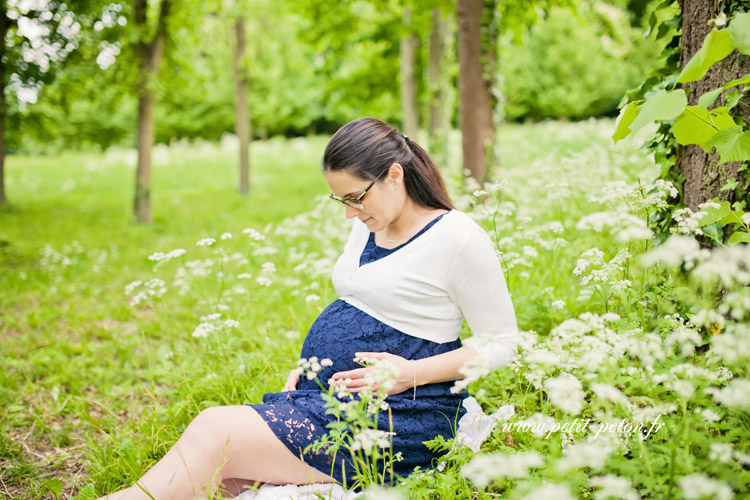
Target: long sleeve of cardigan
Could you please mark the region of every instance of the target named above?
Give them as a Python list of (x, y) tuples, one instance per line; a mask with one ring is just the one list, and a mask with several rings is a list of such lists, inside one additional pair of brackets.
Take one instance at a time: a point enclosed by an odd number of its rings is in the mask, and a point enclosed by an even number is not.
[(473, 334), (464, 344), (473, 347), (488, 363), (492, 370), (505, 365), (517, 354), (518, 344), (518, 332), (515, 314), (503, 273), (492, 243), (486, 232), (478, 228), (473, 231), (456, 256), (449, 272), (447, 291), (452, 300), (460, 307)]

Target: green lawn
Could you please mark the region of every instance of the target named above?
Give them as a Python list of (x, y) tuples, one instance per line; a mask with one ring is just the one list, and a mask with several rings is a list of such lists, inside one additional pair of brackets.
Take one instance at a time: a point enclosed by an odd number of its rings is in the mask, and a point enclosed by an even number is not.
[[(252, 151), (252, 195), (243, 199), (236, 188), (235, 151), (217, 144), (178, 144), (154, 149), (152, 225), (139, 225), (130, 221), (135, 161), (133, 151), (34, 157), (8, 157), (6, 172), (11, 207), (0, 214), (0, 360), (0, 476), (5, 492), (18, 499), (51, 498), (62, 487), (62, 498), (111, 491), (131, 483), (172, 444), (190, 420), (205, 406), (261, 401), (262, 393), (280, 390), (287, 371), (294, 366), (305, 331), (325, 305), (336, 298), (328, 276), (350, 227), (341, 208), (324, 198), (328, 190), (319, 167), (326, 137), (254, 143)], [(670, 427), (643, 445), (630, 440), (601, 467), (559, 468), (563, 448), (586, 437), (580, 434), (540, 440), (526, 434), (493, 433), (482, 451), (505, 454), (531, 449), (545, 456), (545, 464), (523, 479), (494, 477), (485, 485), (463, 467), (473, 457), (465, 451), (452, 457), (442, 475), (411, 480), (403, 490), (409, 498), (522, 496), (545, 480), (567, 485), (576, 497), (592, 494), (596, 473), (629, 477), (642, 498), (664, 498), (677, 487), (677, 477), (701, 472), (747, 493), (748, 471), (710, 459), (710, 443), (739, 441), (738, 452), (747, 453), (748, 417), (733, 407), (722, 409), (703, 391), (681, 399), (653, 379), (682, 363), (708, 367), (706, 359), (672, 352), (655, 366), (639, 353), (678, 327), (666, 314), (692, 315), (711, 299), (707, 290), (692, 289), (654, 268), (641, 268), (637, 256), (651, 248), (648, 240), (619, 241), (617, 224), (649, 211), (638, 199), (658, 173), (652, 159), (631, 140), (612, 146), (613, 121), (593, 121), (504, 126), (501, 135), (501, 162), (486, 205), (471, 208), (473, 190), (459, 187), (458, 136), (452, 135), (445, 173), (457, 206), (475, 214), (497, 243), (524, 339), (523, 352), (536, 353), (547, 340), (556, 355), (585, 359), (564, 333), (588, 324), (582, 335), (630, 345), (631, 354), (612, 357), (613, 347), (601, 355), (609, 361), (595, 368), (574, 360), (568, 369), (584, 382), (590, 398), (580, 414), (560, 411), (555, 397), (540, 381), (560, 374), (562, 368), (524, 361), (473, 382), (470, 387), (488, 413), (505, 404), (514, 404), (518, 418), (636, 418), (636, 413), (674, 401), (677, 408), (666, 417)], [(597, 380), (620, 388), (634, 407), (618, 407), (588, 387)], [(608, 227), (593, 230), (579, 224), (584, 215), (613, 210)], [(574, 274), (583, 259), (607, 279), (588, 283)], [(157, 265), (149, 255), (184, 248), (185, 254)], [(675, 435), (691, 443), (688, 459), (674, 451)], [(698, 412), (712, 407), (724, 417), (717, 424), (703, 420)], [(206, 338), (191, 335), (202, 322), (218, 329)], [(746, 374), (742, 357), (727, 364), (737, 377)], [(234, 329), (206, 316), (217, 313), (240, 324)], [(266, 237), (256, 241), (242, 231), (250, 227)], [(213, 246), (196, 246), (201, 238), (215, 238)], [(603, 262), (585, 253), (600, 248)], [(611, 263), (617, 254), (625, 260), (622, 269)]]

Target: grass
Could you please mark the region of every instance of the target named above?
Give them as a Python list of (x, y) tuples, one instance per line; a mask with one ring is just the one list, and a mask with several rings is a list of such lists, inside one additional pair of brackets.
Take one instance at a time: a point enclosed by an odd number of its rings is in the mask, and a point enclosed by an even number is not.
[[(0, 492), (17, 499), (52, 498), (57, 479), (62, 481), (61, 498), (70, 498), (85, 487), (103, 494), (129, 484), (161, 456), (199, 410), (212, 405), (258, 402), (265, 392), (277, 392), (297, 358), (304, 333), (322, 308), (337, 297), (330, 284), (330, 270), (350, 227), (338, 207), (321, 198), (328, 190), (318, 166), (327, 138), (287, 139), (253, 144), (251, 196), (242, 198), (236, 188), (235, 155), (230, 145), (181, 143), (154, 149), (153, 194), (154, 224), (142, 225), (130, 221), (135, 161), (131, 151), (112, 151), (100, 155), (73, 153), (47, 157), (10, 157), (7, 162), (7, 187), (12, 206), (0, 213), (0, 405)], [(610, 182), (647, 185), (658, 174), (653, 163), (632, 141), (611, 146), (612, 120), (597, 121), (504, 126), (501, 136), (501, 178), (510, 185), (498, 191), (499, 209), (492, 215), (473, 210), (499, 245), (520, 328), (554, 340), (557, 326), (569, 319), (615, 310), (624, 319), (606, 335), (614, 337), (636, 328), (659, 332), (663, 314), (683, 311), (667, 282), (661, 282), (664, 296), (653, 296), (652, 305), (638, 306), (659, 275), (652, 270), (617, 272), (635, 282), (632, 292), (605, 299), (572, 275), (583, 252), (597, 246), (609, 261), (624, 245), (635, 254), (648, 250), (648, 242), (619, 243), (614, 232), (577, 229), (577, 222), (588, 213), (618, 208), (617, 201), (591, 201)], [(439, 478), (414, 479), (405, 490), (413, 498), (452, 494), (482, 498), (504, 493), (520, 496), (541, 479), (569, 481), (577, 496), (593, 492), (583, 468), (562, 478), (553, 466), (563, 447), (559, 436), (548, 441), (494, 432), (483, 451), (509, 453), (520, 447), (542, 451), (551, 462), (518, 484), (503, 478), (485, 488), (470, 482), (460, 471), (472, 454), (458, 454)], [(622, 475), (649, 457), (659, 479), (633, 473), (635, 483), (644, 498), (661, 498), (675, 479), (667, 471), (710, 473), (741, 491), (746, 472), (709, 466), (706, 435), (749, 424), (746, 418), (730, 412), (720, 427), (679, 428), (679, 436), (688, 435), (699, 458), (687, 468), (670, 463), (669, 434), (610, 462), (606, 471)], [(522, 418), (530, 418), (538, 412), (563, 418), (543, 389), (530, 382), (542, 369), (525, 366), (501, 370), (472, 385), (473, 391), (488, 412), (511, 401)], [(647, 370), (641, 359), (622, 357), (613, 369), (601, 370), (600, 377), (623, 388), (637, 405), (658, 405), (668, 391), (634, 372)], [(451, 137), (446, 175), (459, 208), (470, 211), (471, 194), (459, 186), (458, 137)], [(207, 314), (218, 313), (241, 324), (202, 339), (190, 335)], [(183, 248), (187, 255), (155, 267), (148, 255)], [(585, 412), (598, 415), (620, 411), (592, 395)], [(129, 302), (137, 291), (160, 293), (154, 278), (164, 280), (165, 293), (133, 306)], [(256, 242), (241, 233), (244, 228), (255, 228), (268, 238)], [(218, 240), (214, 247), (198, 247), (195, 243), (206, 236)], [(125, 286), (137, 279), (144, 283), (126, 297)], [(684, 412), (714, 403), (703, 398)], [(670, 422), (676, 427), (689, 413), (679, 413)]]

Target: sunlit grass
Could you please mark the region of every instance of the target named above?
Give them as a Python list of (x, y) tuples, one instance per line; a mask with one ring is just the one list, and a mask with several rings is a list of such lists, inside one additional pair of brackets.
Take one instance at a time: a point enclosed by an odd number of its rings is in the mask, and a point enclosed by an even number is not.
[[(229, 145), (181, 144), (154, 149), (153, 224), (143, 225), (130, 221), (135, 159), (132, 151), (111, 151), (103, 155), (69, 153), (53, 157), (9, 157), (7, 172), (11, 208), (0, 215), (0, 328), (3, 335), (0, 398), (5, 410), (0, 417), (0, 476), (15, 498), (37, 498), (52, 477), (94, 485), (99, 493), (129, 484), (163, 454), (202, 407), (259, 402), (264, 393), (278, 391), (297, 358), (304, 333), (322, 308), (335, 298), (329, 273), (350, 227), (340, 207), (324, 199), (327, 189), (319, 164), (327, 138), (309, 138), (253, 144), (252, 195), (243, 199), (236, 189), (235, 153)], [(633, 141), (611, 146), (612, 120), (507, 126), (501, 132), (501, 161), (493, 196), (499, 203), (471, 208), (471, 192), (456, 186), (460, 175), (457, 135), (450, 139), (450, 159), (444, 169), (458, 207), (472, 212), (497, 243), (520, 325), (526, 339), (552, 340), (559, 356), (579, 356), (555, 327), (584, 330), (606, 312), (617, 312), (585, 335), (615, 342), (621, 338), (636, 339), (638, 328), (662, 338), (669, 333), (667, 313), (694, 314), (711, 295), (704, 290), (693, 292), (680, 282), (666, 280), (655, 270), (639, 269), (635, 257), (597, 283), (587, 285), (574, 273), (583, 259), (599, 270), (624, 249), (635, 255), (648, 250), (648, 240), (618, 241), (618, 229), (593, 230), (579, 227), (584, 215), (611, 210), (627, 213), (622, 196), (601, 194), (604, 186), (649, 186), (658, 169)], [(521, 364), (486, 377), (470, 386), (487, 411), (512, 402), (520, 418), (531, 418), (538, 412), (565, 420), (540, 381), (558, 374), (559, 368)], [(550, 463), (522, 485), (503, 478), (488, 486), (487, 493), (522, 495), (543, 477), (586, 488), (587, 473), (561, 474), (553, 468), (564, 444), (559, 435), (544, 441), (522, 433), (511, 439), (496, 430), (485, 446), (485, 452), (543, 451)], [(623, 389), (638, 408), (660, 404), (666, 390), (643, 374), (649, 364), (635, 357), (600, 372), (603, 381)], [(470, 454), (458, 454), (438, 479), (413, 479), (407, 491), (413, 497), (486, 494), (460, 473)], [(646, 444), (660, 480), (637, 476), (645, 497), (657, 498), (665, 491), (669, 436), (666, 432)], [(239, 322), (239, 326), (197, 339), (192, 333), (211, 313)], [(624, 475), (647, 455), (642, 449), (629, 449), (627, 458), (613, 459), (606, 472)], [(701, 453), (693, 470), (703, 471), (709, 456), (701, 432), (725, 432), (725, 427), (700, 427), (690, 438)], [(584, 412), (601, 416), (620, 415), (611, 403), (592, 396)], [(156, 267), (148, 255), (184, 248), (186, 254)], [(154, 278), (164, 280), (165, 293), (159, 298), (129, 305), (137, 291), (161, 294)], [(685, 411), (671, 415), (669, 432), (684, 434)], [(672, 354), (657, 370), (665, 371), (686, 360)], [(706, 407), (712, 401), (693, 397), (688, 412)], [(728, 411), (725, 426), (748, 420)], [(249, 227), (267, 237), (258, 241), (241, 232)], [(601, 250), (602, 262), (583, 256), (594, 248)], [(125, 286), (137, 279), (144, 282), (126, 297)], [(612, 291), (626, 280), (633, 282), (626, 294)], [(727, 478), (729, 466), (704, 472)], [(215, 246), (195, 246), (201, 238), (215, 238)], [(66, 483), (64, 497), (77, 489)]]

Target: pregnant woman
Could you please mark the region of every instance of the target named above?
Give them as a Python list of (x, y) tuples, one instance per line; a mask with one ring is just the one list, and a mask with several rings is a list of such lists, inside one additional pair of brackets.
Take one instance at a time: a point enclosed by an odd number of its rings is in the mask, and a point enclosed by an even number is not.
[[(386, 400), (391, 411), (380, 413), (378, 428), (393, 432), (391, 453), (400, 453), (402, 459), (394, 464), (394, 472), (406, 475), (416, 466), (428, 467), (435, 456), (423, 443), (440, 435), (451, 439), (466, 393), (451, 394), (452, 382), (462, 378), (459, 368), (478, 355), (493, 369), (507, 364), (517, 351), (517, 329), (513, 306), (490, 237), (471, 218), (453, 208), (439, 172), (428, 154), (416, 143), (379, 119), (361, 117), (340, 128), (324, 150), (323, 167), (332, 198), (345, 206), (346, 217), (354, 221), (351, 233), (333, 270), (333, 284), (339, 297), (313, 323), (304, 341), (301, 357), (329, 358), (332, 363), (317, 374), (326, 389), (329, 382), (355, 395), (365, 386), (365, 376), (375, 367), (359, 367), (354, 358), (389, 361), (399, 372)], [(219, 491), (229, 496), (239, 494), (243, 488), (257, 483), (292, 484), (351, 481), (354, 471), (346, 453), (305, 452), (306, 447), (323, 436), (334, 417), (327, 414), (319, 385), (292, 369), (281, 392), (266, 394), (259, 405), (211, 407), (198, 414), (169, 452), (133, 486), (105, 497), (111, 499), (198, 499)], [(464, 317), (474, 335), (463, 346), (458, 337)]]

